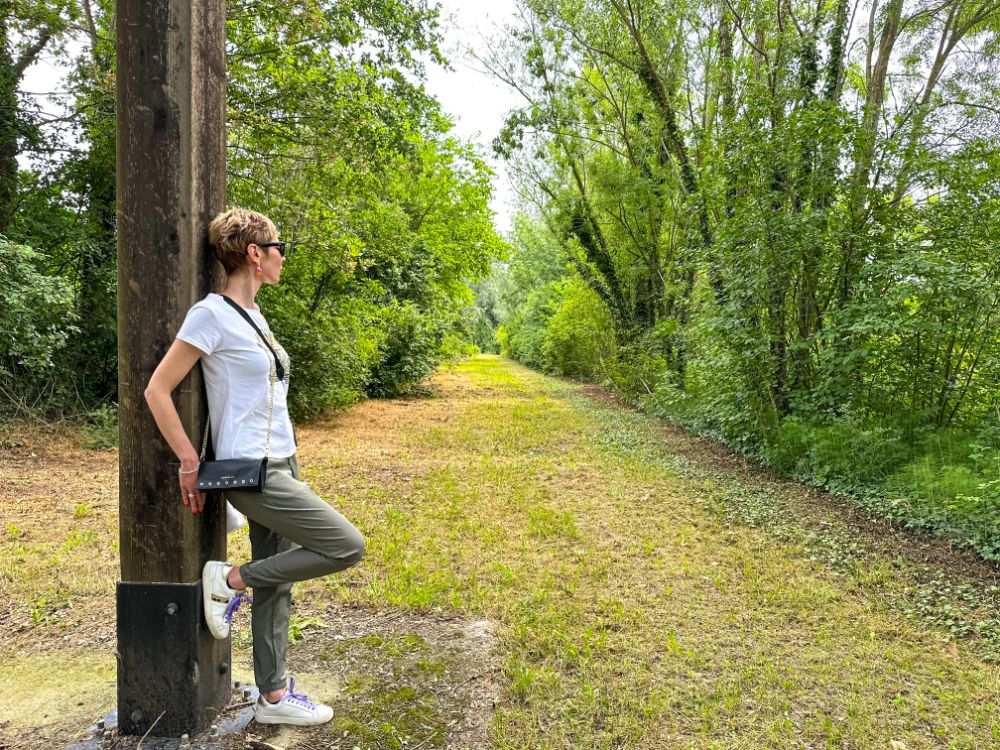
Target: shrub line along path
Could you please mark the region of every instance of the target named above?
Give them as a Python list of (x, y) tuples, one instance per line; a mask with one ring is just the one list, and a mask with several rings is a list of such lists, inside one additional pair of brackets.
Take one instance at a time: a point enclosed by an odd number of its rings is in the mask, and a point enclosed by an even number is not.
[[(622, 406), (592, 388), (541, 375), (502, 358), (482, 355), (436, 373), (432, 397), (364, 402), (300, 430), (302, 466), (308, 482), (359, 526), (368, 539), (368, 558), (346, 575), (296, 586), (291, 667), (306, 689), (336, 706), (335, 723), (306, 733), (252, 729), (232, 747), (257, 739), (288, 748), (498, 747), (503, 748), (1000, 748), (996, 568), (866, 516), (828, 495), (769, 477), (723, 451)], [(76, 433), (17, 425), (0, 446), (0, 502), (5, 509), (0, 544), (0, 678), (13, 689), (0, 706), (0, 748), (46, 748), (67, 743), (114, 701), (114, 583), (117, 573), (117, 454), (82, 450)], [(249, 678), (248, 622), (241, 621), (234, 637), (236, 677)], [(246, 535), (233, 536), (233, 558), (248, 553)]]

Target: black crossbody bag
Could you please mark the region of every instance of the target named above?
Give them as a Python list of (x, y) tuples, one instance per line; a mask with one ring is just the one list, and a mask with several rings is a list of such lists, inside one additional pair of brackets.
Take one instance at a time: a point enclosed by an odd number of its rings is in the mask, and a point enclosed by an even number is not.
[(284, 368), (275, 350), (246, 311), (231, 299), (223, 295), (223, 299), (241, 315), (253, 328), (263, 343), (271, 352), (274, 362), (269, 372), (269, 395), (267, 429), (263, 459), (231, 459), (206, 461), (205, 457), (210, 431), (210, 416), (206, 421), (202, 444), (199, 469), (196, 484), (197, 489), (201, 491), (215, 491), (231, 489), (237, 489), (241, 491), (262, 492), (265, 486), (273, 408), (274, 387), (276, 382), (284, 379)]

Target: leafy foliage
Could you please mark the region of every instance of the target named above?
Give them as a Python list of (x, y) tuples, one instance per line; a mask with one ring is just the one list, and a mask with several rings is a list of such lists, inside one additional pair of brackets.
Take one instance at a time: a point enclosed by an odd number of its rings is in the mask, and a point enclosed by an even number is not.
[[(543, 343), (562, 300), (546, 272), (586, 285), (604, 305), (617, 345), (596, 367), (577, 369), (577, 377), (604, 380), (633, 401), (815, 483), (867, 497), (873, 492), (905, 494), (910, 519), (959, 536), (989, 555), (991, 542), (976, 529), (997, 527), (987, 500), (989, 476), (968, 457), (944, 459), (930, 452), (928, 435), (959, 433), (991, 450), (997, 445), (1000, 276), (994, 245), (1000, 200), (996, 31), (1000, 6), (957, 1), (933, 6), (891, 2), (867, 14), (847, 2), (750, 5), (709, 0), (667, 7), (652, 0), (617, 0), (603, 5), (561, 0), (526, 0), (519, 25), (483, 61), (525, 97), (493, 145), (508, 160), (533, 208), (534, 236), (515, 235), (515, 261), (506, 272), (512, 304), (497, 330), (511, 356), (549, 370)], [(586, 340), (594, 327), (587, 315), (566, 315), (561, 340)], [(949, 479), (925, 501), (928, 472)]]
[[(260, 303), (293, 360), (292, 412), (301, 419), (370, 395), (391, 395), (409, 390), (445, 357), (461, 355), (465, 333), (457, 316), (471, 300), (469, 284), (484, 276), (505, 247), (493, 229), (489, 208), (490, 174), (480, 153), (448, 134), (451, 124), (422, 86), (424, 60), (445, 61), (439, 49), (438, 11), (424, 0), (279, 3), (272, 0), (235, 0), (227, 4), (228, 191), (230, 202), (268, 213), (294, 249), (279, 287), (263, 290)], [(117, 384), (115, 214), (115, 105), (114, 2), (92, 0), (82, 3), (14, 3), (12, 12), (25, 31), (48, 36), (62, 63), (71, 67), (70, 140), (84, 144), (63, 154), (55, 124), (48, 131), (53, 147), (36, 138), (31, 169), (24, 169), (9, 232), (13, 240), (43, 250), (47, 262), (37, 271), (71, 294), (70, 316), (82, 335), (60, 344), (62, 388), (58, 399), (42, 368), (22, 368), (19, 375), (48, 396), (37, 405), (56, 413), (72, 409), (85, 414), (115, 398)], [(83, 29), (85, 47), (75, 59), (54, 38), (68, 29)], [(48, 16), (28, 15), (28, 7), (47, 8)]]
[(32, 406), (38, 400), (69, 385), (55, 372), (58, 358), (78, 331), (74, 323), (72, 287), (63, 279), (46, 273), (45, 257), (27, 246), (13, 244), (0, 236), (0, 301), (0, 379), (3, 398), (16, 407)]

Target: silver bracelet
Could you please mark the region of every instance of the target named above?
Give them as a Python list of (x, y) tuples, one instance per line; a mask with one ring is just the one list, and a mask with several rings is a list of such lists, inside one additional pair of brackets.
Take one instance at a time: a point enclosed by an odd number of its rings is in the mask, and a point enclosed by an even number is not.
[(194, 473), (198, 471), (198, 467), (190, 470), (185, 471), (179, 468), (178, 471), (179, 474), (189, 474)]

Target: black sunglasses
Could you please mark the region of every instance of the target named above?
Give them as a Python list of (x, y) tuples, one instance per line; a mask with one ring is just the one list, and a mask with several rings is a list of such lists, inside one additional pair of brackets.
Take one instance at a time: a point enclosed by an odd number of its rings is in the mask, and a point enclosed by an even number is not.
[(291, 249), (286, 250), (288, 243), (280, 241), (271, 241), (273, 242), (257, 243), (260, 248), (275, 247), (283, 258), (286, 257), (286, 251), (289, 255), (291, 253)]

